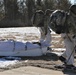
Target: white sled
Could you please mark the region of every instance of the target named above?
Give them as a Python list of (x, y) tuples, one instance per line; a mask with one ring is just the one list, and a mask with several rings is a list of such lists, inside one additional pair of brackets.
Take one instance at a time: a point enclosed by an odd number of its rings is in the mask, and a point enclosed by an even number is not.
[(25, 43), (11, 40), (7, 40), (9, 41), (0, 41), (0, 56), (40, 56), (44, 54), (46, 54), (47, 50), (47, 48), (46, 44), (41, 46), (37, 44), (35, 44), (28, 42)]

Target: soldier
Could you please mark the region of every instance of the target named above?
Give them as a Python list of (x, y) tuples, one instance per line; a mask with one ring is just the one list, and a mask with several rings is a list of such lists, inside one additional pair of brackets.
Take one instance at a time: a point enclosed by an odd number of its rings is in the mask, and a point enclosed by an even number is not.
[(50, 46), (51, 38), (50, 32), (51, 34), (51, 32), (48, 27), (49, 18), (50, 18), (51, 11), (52, 10), (48, 9), (44, 12), (41, 10), (37, 10), (34, 15), (33, 18), (32, 23), (33, 21), (33, 25), (39, 28), (41, 34), (40, 41), (41, 44), (45, 43), (46, 45)]
[[(68, 65), (67, 65), (67, 68), (74, 68), (75, 66), (74, 66), (74, 54), (75, 54), (75, 49), (76, 49), (76, 5), (72, 5), (69, 10), (70, 10), (68, 16), (67, 16), (67, 24), (66, 25), (69, 25), (67, 26), (68, 28), (67, 29), (68, 30), (68, 34), (62, 34), (62, 37), (64, 38), (64, 42), (66, 47), (66, 50), (63, 55), (60, 57), (60, 60), (65, 61)], [(61, 59), (63, 58), (64, 60)], [(64, 57), (64, 58), (63, 57)], [(65, 59), (66, 58), (66, 59)]]
[(68, 69), (75, 69), (74, 62), (74, 55), (76, 47), (76, 5), (72, 5), (69, 10), (69, 13), (64, 12), (66, 11), (61, 10), (57, 10), (53, 12), (50, 18), (49, 27), (58, 34), (61, 34), (61, 36), (64, 40), (64, 43), (66, 47), (66, 51), (59, 57), (59, 61), (60, 59), (64, 64), (64, 66)]

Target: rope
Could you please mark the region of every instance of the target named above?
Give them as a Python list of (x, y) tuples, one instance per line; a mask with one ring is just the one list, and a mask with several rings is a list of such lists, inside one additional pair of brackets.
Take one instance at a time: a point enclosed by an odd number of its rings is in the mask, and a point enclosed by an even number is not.
[(25, 52), (27, 49), (27, 45), (25, 43)]
[(13, 49), (13, 53), (15, 50), (15, 41), (13, 40), (14, 45)]

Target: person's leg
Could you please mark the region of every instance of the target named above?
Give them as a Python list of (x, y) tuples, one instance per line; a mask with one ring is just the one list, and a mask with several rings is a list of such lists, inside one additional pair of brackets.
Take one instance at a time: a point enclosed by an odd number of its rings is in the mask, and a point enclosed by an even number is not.
[(51, 44), (51, 39), (52, 41), (51, 36), (51, 32), (48, 28), (47, 33), (45, 36), (45, 31), (43, 27), (41, 27), (40, 30), (41, 33), (40, 42), (42, 46), (48, 46), (48, 48)]
[(43, 42), (44, 41), (46, 36), (44, 31), (44, 27), (39, 27), (40, 33), (40, 42)]
[(61, 55), (66, 59), (66, 64), (69, 65), (73, 65), (74, 63), (74, 44), (67, 36), (68, 35), (64, 35), (67, 37), (64, 38), (64, 43), (66, 47), (66, 51)]
[(49, 46), (51, 43), (52, 37), (51, 36), (51, 32), (48, 28), (47, 32), (45, 41)]
[(67, 37), (64, 41), (66, 48), (66, 50), (62, 56), (66, 57), (66, 62), (68, 65), (73, 64), (74, 64), (74, 45)]

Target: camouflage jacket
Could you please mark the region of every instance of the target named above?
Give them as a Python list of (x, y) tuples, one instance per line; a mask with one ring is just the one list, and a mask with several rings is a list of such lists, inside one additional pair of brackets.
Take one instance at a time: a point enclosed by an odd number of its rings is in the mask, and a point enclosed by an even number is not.
[(76, 17), (73, 17), (73, 16), (69, 14), (67, 18), (67, 22), (69, 33), (74, 34), (76, 34)]
[[(60, 26), (60, 29), (59, 30), (63, 30), (63, 32), (62, 33), (70, 33), (70, 34), (76, 34), (76, 17), (73, 17), (72, 15), (69, 14), (61, 11), (61, 10), (59, 10), (60, 11), (60, 13), (56, 13), (57, 11), (53, 12), (53, 14), (50, 16), (49, 26), (52, 30), (56, 32), (58, 26)], [(59, 14), (62, 13), (63, 15)], [(65, 16), (64, 14), (66, 14)], [(59, 24), (59, 25), (58, 24)]]

